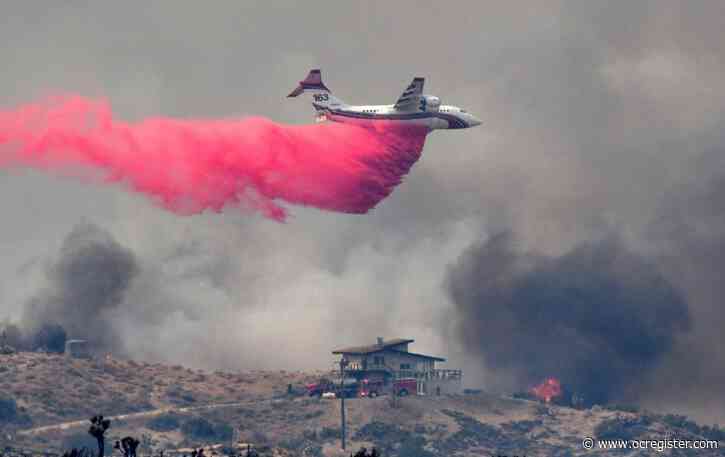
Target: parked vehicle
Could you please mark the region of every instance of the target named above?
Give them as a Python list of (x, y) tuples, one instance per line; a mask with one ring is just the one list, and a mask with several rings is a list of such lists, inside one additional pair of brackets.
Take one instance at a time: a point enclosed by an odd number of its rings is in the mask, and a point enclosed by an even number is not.
[(331, 396), (338, 397), (338, 398), (343, 395), (347, 398), (358, 397), (360, 389), (360, 384), (358, 380), (354, 378), (346, 378), (341, 386), (340, 380), (333, 380), (326, 378), (322, 378), (316, 383), (309, 384), (306, 386), (308, 395), (313, 396), (328, 398)]
[(335, 391), (338, 398), (343, 396), (346, 398), (353, 398), (359, 396), (360, 392), (361, 383), (357, 379), (353, 378), (346, 378), (342, 383), (342, 387), (338, 381), (335, 386)]
[(348, 398), (363, 397), (374, 398), (381, 395), (390, 394), (398, 396), (417, 395), (417, 379), (413, 378), (405, 378), (385, 381), (383, 378), (373, 377), (360, 379), (346, 378), (341, 384), (339, 380), (332, 380), (325, 378), (320, 379), (317, 383), (308, 384), (306, 387), (309, 396), (316, 396), (321, 398), (342, 397)]
[(313, 396), (322, 397), (324, 393), (330, 392), (334, 392), (336, 389), (333, 382), (326, 378), (322, 378), (316, 383), (312, 383), (306, 385), (308, 395)]
[(360, 391), (359, 393), (360, 397), (365, 397), (374, 398), (385, 393), (385, 384), (383, 378), (366, 378), (361, 381)]
[(393, 381), (386, 384), (382, 378), (364, 378), (361, 382), (359, 396), (372, 398), (386, 394), (392, 394), (398, 396), (413, 395), (417, 393), (417, 380), (414, 378), (406, 378), (393, 380)]
[(417, 395), (417, 379), (413, 378), (401, 378), (403, 379), (398, 379), (393, 382), (393, 393), (398, 396)]

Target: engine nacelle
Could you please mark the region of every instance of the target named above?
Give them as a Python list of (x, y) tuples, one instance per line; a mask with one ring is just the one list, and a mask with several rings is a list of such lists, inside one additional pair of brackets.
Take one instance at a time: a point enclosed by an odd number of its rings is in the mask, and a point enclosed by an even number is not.
[(421, 111), (438, 111), (441, 104), (441, 102), (439, 98), (435, 96), (428, 95), (424, 95), (421, 99)]

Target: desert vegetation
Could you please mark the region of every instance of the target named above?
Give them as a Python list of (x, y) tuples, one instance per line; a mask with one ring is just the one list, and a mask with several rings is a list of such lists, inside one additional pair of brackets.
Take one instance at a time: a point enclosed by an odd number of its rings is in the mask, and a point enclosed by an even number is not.
[[(194, 449), (197, 457), (240, 454), (237, 443), (247, 443), (258, 456), (338, 457), (341, 433), (338, 401), (298, 395), (301, 387), (324, 373), (258, 372), (228, 373), (191, 370), (182, 367), (107, 358), (80, 360), (49, 353), (18, 352), (0, 357), (0, 453), (12, 455), (4, 446), (70, 457), (126, 456), (191, 457)], [(476, 389), (459, 396), (353, 399), (347, 400), (347, 455), (371, 455), (374, 447), (378, 456), (397, 457), (469, 456), (485, 454), (566, 456), (579, 455), (577, 446), (582, 434), (600, 438), (625, 439), (669, 434), (683, 439), (691, 438), (725, 440), (725, 433), (718, 425), (701, 425), (684, 416), (654, 414), (629, 405), (578, 407), (496, 396)], [(79, 420), (83, 421), (65, 430), (54, 429), (34, 434), (22, 434), (25, 430)], [(12, 442), (4, 439), (8, 434), (14, 435)], [(104, 432), (104, 422), (111, 420)]]
[(19, 408), (15, 399), (3, 393), (0, 393), (0, 430), (3, 424), (8, 425), (10, 424), (18, 426), (28, 426), (32, 424), (30, 417)]

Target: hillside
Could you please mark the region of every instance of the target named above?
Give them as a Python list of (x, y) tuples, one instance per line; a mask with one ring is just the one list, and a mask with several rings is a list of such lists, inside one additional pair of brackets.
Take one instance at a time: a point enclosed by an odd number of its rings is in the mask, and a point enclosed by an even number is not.
[[(58, 450), (63, 447), (90, 442), (86, 432), (88, 418), (97, 412), (107, 416), (124, 415), (113, 419), (108, 441), (130, 434), (142, 439), (142, 452), (212, 443), (230, 444), (233, 438), (266, 447), (280, 455), (339, 455), (339, 401), (309, 398), (301, 394), (303, 384), (319, 377), (321, 373), (262, 372), (208, 373), (179, 367), (122, 360), (77, 360), (55, 355), (21, 353), (0, 356), (0, 395), (15, 400), (17, 408), (13, 418), (0, 423), (3, 430), (0, 445), (32, 449)], [(482, 394), (457, 396), (357, 399), (347, 401), (348, 449), (377, 446), (385, 456), (420, 457), (459, 455), (606, 455), (613, 451), (584, 451), (580, 445), (585, 436), (616, 439), (640, 438), (647, 439), (724, 439), (721, 429), (699, 426), (680, 416), (664, 416), (598, 408), (580, 410)], [(723, 450), (697, 451), (697, 455), (725, 455)], [(666, 455), (693, 455), (684, 451), (674, 451)], [(288, 395), (288, 384), (294, 388)]]

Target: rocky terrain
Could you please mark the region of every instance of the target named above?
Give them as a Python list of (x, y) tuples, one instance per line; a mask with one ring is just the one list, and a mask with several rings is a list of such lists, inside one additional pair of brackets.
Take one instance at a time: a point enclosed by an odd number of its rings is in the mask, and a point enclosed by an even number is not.
[[(457, 396), (357, 399), (347, 400), (348, 453), (340, 452), (340, 401), (305, 397), (303, 386), (325, 373), (265, 372), (209, 373), (185, 368), (107, 358), (87, 360), (37, 353), (0, 354), (0, 450), (6, 447), (53, 452), (76, 446), (95, 446), (86, 432), (89, 418), (98, 413), (113, 417), (107, 443), (129, 434), (141, 439), (140, 455), (214, 443), (229, 448), (236, 442), (252, 443), (272, 455), (345, 456), (362, 446), (379, 448), (383, 456), (414, 457), (485, 455), (566, 456), (575, 455), (611, 455), (615, 450), (583, 450), (581, 442), (586, 436), (605, 439), (715, 439), (725, 444), (725, 433), (717, 427), (700, 426), (682, 416), (649, 414), (630, 408), (608, 408), (576, 409), (521, 399), (499, 397), (483, 392)], [(725, 455), (723, 450), (670, 450), (659, 455)], [(616, 451), (620, 455), (652, 455), (652, 450)]]

